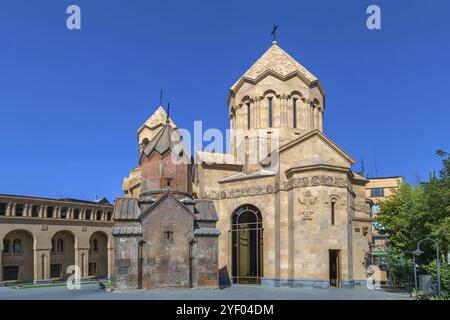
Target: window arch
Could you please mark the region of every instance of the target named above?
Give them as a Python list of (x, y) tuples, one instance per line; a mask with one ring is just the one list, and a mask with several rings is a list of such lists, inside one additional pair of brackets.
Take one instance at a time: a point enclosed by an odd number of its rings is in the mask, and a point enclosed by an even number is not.
[(13, 242), (13, 253), (21, 253), (23, 248), (22, 247), (22, 241), (19, 239), (14, 239)]

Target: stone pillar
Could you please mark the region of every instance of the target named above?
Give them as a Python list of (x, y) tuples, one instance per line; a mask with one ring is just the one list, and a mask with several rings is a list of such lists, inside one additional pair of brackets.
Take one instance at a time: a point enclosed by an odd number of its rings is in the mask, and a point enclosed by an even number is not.
[(107, 273), (108, 279), (111, 279), (112, 277), (114, 265), (114, 248), (111, 248), (109, 242), (110, 242), (108, 239), (108, 247), (107, 251), (108, 251), (107, 257), (108, 271)]
[(89, 248), (76, 248), (75, 251), (75, 265), (77, 265), (80, 269), (80, 276), (82, 279), (88, 277), (88, 266), (89, 260), (88, 262), (89, 256)]
[(44, 217), (45, 207), (46, 207), (45, 205), (41, 205), (39, 210), (38, 217), (42, 217), (40, 218)]
[(43, 248), (41, 249), (34, 249), (34, 283), (47, 283), (51, 282), (50, 277), (50, 261), (51, 249), (47, 248)]
[(7, 205), (5, 215), (7, 216), (11, 216), (12, 207), (12, 203), (7, 203)]
[(85, 219), (86, 209), (84, 208), (83, 207), (80, 211), (80, 219), (83, 220)]
[(54, 206), (56, 207), (54, 207), (53, 218), (60, 218), (60, 211), (61, 207)]
[(12, 205), (11, 216), (15, 216), (16, 214), (16, 205), (18, 204), (14, 203)]

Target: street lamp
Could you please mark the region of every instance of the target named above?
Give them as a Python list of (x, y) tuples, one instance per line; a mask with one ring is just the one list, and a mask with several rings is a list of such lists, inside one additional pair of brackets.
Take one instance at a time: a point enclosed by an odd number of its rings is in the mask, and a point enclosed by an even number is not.
[(413, 251), (405, 250), (404, 253), (408, 253), (412, 254), (413, 262), (414, 281), (415, 289), (417, 293), (417, 283), (416, 266), (415, 258), (416, 254), (415, 251)]
[(412, 253), (414, 253), (414, 255), (418, 256), (424, 253), (420, 248), (420, 244), (424, 241), (428, 240), (433, 242), (435, 244), (436, 248), (436, 256), (437, 272), (438, 292), (438, 296), (441, 297), (441, 292), (440, 265), (439, 250), (439, 246), (437, 241), (429, 237), (426, 237), (418, 242), (416, 250)]

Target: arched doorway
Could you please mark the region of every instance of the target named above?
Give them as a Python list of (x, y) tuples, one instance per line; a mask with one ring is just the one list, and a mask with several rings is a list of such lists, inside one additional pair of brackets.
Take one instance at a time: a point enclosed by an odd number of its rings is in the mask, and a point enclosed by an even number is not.
[(33, 250), (34, 242), (34, 237), (30, 232), (23, 230), (14, 230), (6, 234), (3, 240), (3, 244), (4, 248), (2, 253), (1, 266), (3, 274), (3, 281), (8, 282), (8, 281), (22, 283), (31, 283), (34, 279), (34, 254)]
[(263, 237), (262, 216), (260, 211), (257, 207), (247, 204), (241, 206), (234, 211), (231, 218), (232, 258), (232, 273), (233, 283), (259, 284), (263, 275)]
[(72, 265), (75, 265), (75, 237), (71, 232), (67, 231), (59, 231), (52, 237), (52, 246), (50, 258), (50, 277), (55, 280), (65, 280), (73, 273), (67, 273), (67, 268)]
[(90, 240), (90, 244), (88, 266), (88, 275), (93, 277), (100, 278), (108, 278), (108, 239), (106, 235), (102, 232), (97, 231), (91, 235)]

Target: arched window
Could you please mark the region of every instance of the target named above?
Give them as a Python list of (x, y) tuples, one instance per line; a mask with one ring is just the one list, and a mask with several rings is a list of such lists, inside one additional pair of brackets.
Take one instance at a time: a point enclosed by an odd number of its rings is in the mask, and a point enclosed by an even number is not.
[(13, 253), (21, 253), (22, 251), (22, 241), (20, 239), (16, 239), (14, 240), (13, 241)]
[(94, 252), (98, 251), (98, 243), (97, 239), (93, 239), (92, 242), (92, 251)]
[(3, 241), (3, 245), (4, 249), (3, 248), (3, 253), (9, 253), (10, 251), (10, 241), (8, 239), (4, 239)]
[(273, 121), (272, 117), (273, 113), (273, 99), (274, 98), (270, 97), (268, 99), (268, 127), (272, 127)]
[(336, 201), (334, 198), (331, 202), (331, 225), (335, 225), (335, 209)]
[(247, 103), (247, 129), (251, 129), (251, 110), (250, 103)]
[(58, 239), (57, 242), (57, 252), (63, 252), (64, 250), (64, 241), (62, 239)]
[(297, 98), (293, 98), (293, 128), (297, 128)]

